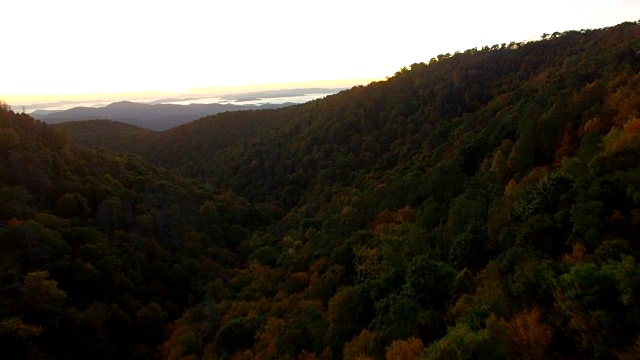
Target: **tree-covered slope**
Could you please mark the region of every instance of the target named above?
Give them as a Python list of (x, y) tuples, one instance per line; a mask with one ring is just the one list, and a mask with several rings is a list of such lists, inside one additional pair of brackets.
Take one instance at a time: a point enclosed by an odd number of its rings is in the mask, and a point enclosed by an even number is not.
[(413, 64), (411, 70), (403, 69), (388, 81), (375, 83), (296, 108), (297, 112), (284, 114), (290, 120), (277, 130), (248, 140), (243, 145), (212, 158), (194, 152), (191, 157), (198, 157), (214, 183), (253, 197), (273, 193), (281, 194), (286, 187), (294, 203), (306, 192), (320, 186), (363, 184), (375, 180), (386, 183), (386, 190), (397, 191), (387, 180), (389, 173), (410, 167), (426, 170), (448, 163), (457, 163), (463, 176), (472, 178), (485, 160), (489, 161), (506, 140), (513, 142), (513, 148), (503, 148), (501, 153), (510, 164), (509, 176), (518, 179), (537, 166), (553, 164), (570, 153), (583, 135), (580, 129), (597, 117), (607, 132), (612, 126), (621, 126), (637, 105), (635, 83), (640, 61), (637, 24), (626, 24), (611, 29), (568, 33), (535, 43), (503, 45), (449, 56), (445, 55), (427, 64)]
[(290, 110), (286, 108), (277, 111), (271, 110), (227, 112), (202, 118), (181, 126), (160, 132), (155, 132), (130, 125), (113, 121), (101, 120), (77, 121), (54, 125), (54, 127), (64, 134), (74, 146), (80, 146), (97, 150), (103, 148), (116, 152), (138, 154), (157, 165), (169, 168), (190, 177), (203, 176), (204, 166), (212, 156), (234, 144), (241, 144), (249, 138), (256, 136), (287, 121)]
[(63, 133), (71, 142), (74, 146), (98, 149), (102, 148), (121, 152), (134, 153), (136, 148), (142, 143), (148, 140), (155, 132), (129, 124), (108, 120), (85, 120), (68, 122), (52, 125), (52, 127)]
[[(637, 351), (640, 333), (638, 243), (640, 224), (637, 180), (639, 173), (637, 128), (640, 109), (640, 27), (634, 22), (605, 29), (565, 32), (534, 43), (501, 45), (449, 55), (399, 71), (393, 78), (273, 114), (286, 118), (278, 127), (216, 153), (188, 153), (183, 161), (218, 187), (230, 189), (255, 201), (286, 209), (289, 213), (268, 231), (255, 233), (244, 249), (251, 254), (242, 275), (231, 282), (242, 285), (235, 302), (220, 305), (223, 326), (215, 338), (198, 338), (205, 344), (198, 350), (179, 350), (197, 355), (226, 353), (251, 358), (342, 357), (352, 359), (363, 356), (381, 359), (394, 353), (419, 354), (428, 358), (569, 358), (630, 356)], [(181, 331), (203, 327), (205, 323), (181, 318)], [(233, 341), (236, 331), (253, 340)], [(164, 346), (176, 348), (173, 336)]]
[(172, 322), (193, 304), (227, 294), (222, 284), (230, 279), (243, 259), (236, 254), (238, 245), (250, 232), (269, 222), (270, 212), (251, 206), (240, 197), (221, 193), (145, 163), (133, 155), (115, 155), (104, 151), (80, 150), (69, 147), (63, 137), (48, 126), (25, 115), (15, 114), (3, 106), (0, 110), (0, 345), (5, 359), (76, 358), (80, 359), (149, 358), (161, 356), (159, 349)]

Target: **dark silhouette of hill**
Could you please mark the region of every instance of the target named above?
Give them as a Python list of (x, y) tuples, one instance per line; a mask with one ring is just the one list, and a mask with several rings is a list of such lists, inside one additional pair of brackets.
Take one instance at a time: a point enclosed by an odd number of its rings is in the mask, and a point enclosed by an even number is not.
[(65, 122), (53, 125), (54, 128), (65, 133), (75, 146), (98, 149), (103, 148), (123, 152), (135, 153), (135, 147), (142, 143), (149, 141), (155, 132), (151, 130), (126, 123), (108, 120), (81, 120), (77, 121)]
[(110, 104), (104, 107), (93, 108), (89, 107), (77, 107), (67, 110), (44, 114), (35, 111), (33, 116), (42, 121), (53, 124), (71, 121), (103, 119), (128, 123), (137, 126), (157, 131), (164, 130), (186, 123), (205, 116), (228, 111), (235, 111), (257, 109), (267, 109), (278, 108), (292, 105), (292, 103), (278, 104), (250, 105), (216, 104), (192, 104), (186, 105), (164, 104), (148, 104), (125, 101)]
[(30, 115), (34, 118), (38, 119), (44, 116), (47, 116), (61, 111), (63, 110), (36, 110), (30, 113)]
[[(202, 118), (174, 128), (159, 132), (152, 131), (124, 123), (107, 120), (92, 120), (68, 122), (52, 125), (57, 129), (67, 135), (71, 143), (77, 146), (97, 149), (104, 148), (115, 152), (134, 153), (149, 159), (153, 159), (164, 166), (187, 169), (192, 169), (194, 160), (192, 154), (196, 148), (198, 153), (211, 155), (274, 127), (287, 120), (283, 113), (272, 110), (264, 110), (256, 111), (250, 111), (229, 112)], [(194, 172), (185, 171), (195, 176), (202, 175), (201, 166)], [(172, 148), (172, 152), (165, 152), (165, 148)], [(175, 146), (176, 142), (185, 146)]]

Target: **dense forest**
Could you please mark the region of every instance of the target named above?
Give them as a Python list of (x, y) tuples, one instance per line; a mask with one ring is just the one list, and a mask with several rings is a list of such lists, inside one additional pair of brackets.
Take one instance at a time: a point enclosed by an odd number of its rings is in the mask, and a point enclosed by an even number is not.
[(640, 350), (640, 109), (640, 21), (602, 29), (545, 34), (539, 42), (500, 44), (442, 56), (400, 70), (392, 77), (308, 103), (275, 110), (230, 112), (208, 117), (160, 133), (112, 122), (86, 121), (52, 127), (3, 106), (0, 110), (0, 342), (3, 354), (15, 359), (417, 359), (572, 359), (579, 358), (636, 359)]

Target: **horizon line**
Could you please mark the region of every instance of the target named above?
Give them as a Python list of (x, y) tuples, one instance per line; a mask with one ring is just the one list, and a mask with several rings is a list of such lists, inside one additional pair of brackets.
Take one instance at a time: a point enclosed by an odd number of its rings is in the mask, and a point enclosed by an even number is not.
[(383, 78), (353, 78), (349, 79), (325, 80), (316, 80), (293, 82), (265, 83), (259, 84), (229, 85), (218, 85), (203, 87), (195, 87), (182, 90), (156, 90), (152, 89), (148, 90), (132, 91), (98, 91), (63, 93), (44, 93), (0, 94), (0, 102), (4, 102), (11, 106), (23, 106), (43, 103), (91, 100), (125, 100), (135, 98), (197, 94), (216, 95), (236, 94), (249, 91), (270, 90), (290, 89), (310, 87), (318, 87), (322, 88), (337, 87), (341, 87), (348, 88), (359, 85), (367, 85), (372, 82), (385, 80)]

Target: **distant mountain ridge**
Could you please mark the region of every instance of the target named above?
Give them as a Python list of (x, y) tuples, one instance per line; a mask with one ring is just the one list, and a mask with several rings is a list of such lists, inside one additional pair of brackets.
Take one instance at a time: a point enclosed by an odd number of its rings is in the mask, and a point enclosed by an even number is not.
[(280, 104), (246, 105), (220, 104), (216, 103), (210, 104), (191, 104), (187, 105), (167, 104), (149, 104), (126, 101), (119, 101), (103, 107), (76, 107), (68, 110), (46, 113), (37, 111), (32, 114), (33, 117), (46, 123), (54, 124), (72, 121), (89, 120), (109, 120), (123, 122), (152, 130), (161, 131), (184, 124), (202, 117), (228, 111), (236, 111), (280, 108), (295, 104), (291, 102)]

